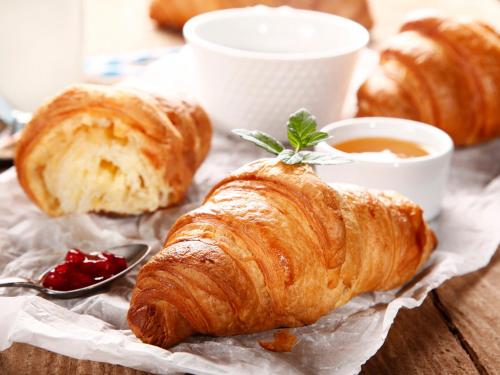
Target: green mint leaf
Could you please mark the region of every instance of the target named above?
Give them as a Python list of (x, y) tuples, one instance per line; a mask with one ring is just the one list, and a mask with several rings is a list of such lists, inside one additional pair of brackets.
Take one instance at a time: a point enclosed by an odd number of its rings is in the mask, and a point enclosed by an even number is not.
[(289, 130), (288, 131), (288, 139), (290, 143), (294, 149), (300, 149), (302, 146), (300, 138), (295, 134)]
[(277, 155), (285, 149), (282, 143), (270, 135), (260, 131), (243, 129), (234, 129), (233, 132), (238, 135), (243, 139), (253, 143), (258, 146), (275, 155)]
[(293, 132), (303, 139), (309, 134), (315, 131), (317, 126), (314, 116), (305, 109), (300, 109), (294, 113), (290, 116), (287, 125), (289, 130)]
[(333, 154), (319, 152), (307, 151), (300, 151), (302, 158), (301, 162), (306, 164), (327, 165), (341, 164), (345, 164), (353, 162), (351, 159), (348, 159), (341, 156), (337, 156)]
[(293, 147), (298, 151), (306, 145), (305, 141), (308, 136), (316, 131), (317, 125), (316, 120), (313, 115), (304, 109), (300, 109), (294, 113), (290, 116), (287, 124), (288, 134), (288, 138)]
[(303, 157), (301, 153), (288, 149), (284, 149), (277, 157), (280, 161), (288, 165), (298, 164), (302, 162)]
[(308, 147), (313, 146), (321, 142), (330, 138), (329, 134), (325, 132), (314, 132), (312, 133), (306, 137), (305, 142), (306, 143), (305, 147)]

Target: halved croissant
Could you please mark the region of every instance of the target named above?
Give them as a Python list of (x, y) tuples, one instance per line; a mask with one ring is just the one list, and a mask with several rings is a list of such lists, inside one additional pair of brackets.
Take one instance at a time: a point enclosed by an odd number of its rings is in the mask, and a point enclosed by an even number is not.
[(36, 111), (31, 121), (25, 130), (17, 148), (15, 161), (19, 182), (27, 194), (43, 211), (53, 216), (76, 212), (100, 212), (120, 214), (138, 214), (174, 204), (183, 198), (197, 169), (209, 151), (211, 136), (211, 125), (205, 113), (199, 106), (181, 100), (167, 99), (154, 95), (129, 89), (91, 85), (79, 85), (65, 90)]
[(479, 21), (457, 18), (426, 17), (409, 21), (402, 26), (400, 34), (391, 39), (381, 53), (379, 69), (361, 86), (358, 92), (358, 116), (387, 116), (413, 119), (435, 125), (448, 133), (457, 145), (469, 145), (500, 136), (500, 55), (500, 36), (493, 28)]
[(234, 335), (261, 331), (278, 327), (294, 327), (310, 324), (360, 293), (397, 287), (411, 278), (425, 261), (436, 244), (434, 235), (423, 219), (421, 208), (397, 193), (376, 192), (349, 185), (328, 186), (307, 166), (289, 166), (270, 159), (263, 159), (245, 166), (216, 185), (208, 195), (201, 207), (181, 217), (171, 229), (163, 249), (140, 270), (128, 313), (129, 327), (144, 342), (168, 348), (194, 333), (214, 335)]
[(320, 11), (334, 14), (352, 19), (358, 22), (367, 28), (371, 28), (373, 23), (367, 2), (367, 0), (259, 0), (152, 0), (150, 7), (150, 15), (159, 25), (177, 29), (181, 29), (185, 22), (191, 18), (199, 14), (219, 9), (252, 6), (260, 4), (276, 7), (285, 5), (293, 7)]

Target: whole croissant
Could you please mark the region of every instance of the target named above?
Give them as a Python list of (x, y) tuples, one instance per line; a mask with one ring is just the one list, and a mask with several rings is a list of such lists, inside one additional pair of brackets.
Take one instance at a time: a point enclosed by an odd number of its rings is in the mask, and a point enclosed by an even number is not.
[(352, 19), (358, 22), (367, 28), (371, 28), (373, 23), (367, 2), (367, 0), (278, 0), (152, 0), (150, 7), (150, 15), (159, 25), (177, 29), (181, 28), (187, 20), (196, 15), (207, 12), (220, 9), (253, 6), (259, 4), (276, 7), (285, 5), (293, 7), (320, 11), (334, 14)]
[(379, 69), (361, 86), (358, 92), (358, 116), (386, 116), (412, 119), (435, 125), (448, 133), (453, 139), (456, 145), (469, 145), (500, 136), (500, 53), (500, 35), (491, 27), (479, 21), (436, 17), (426, 17), (409, 21), (402, 26), (400, 34), (391, 39), (385, 49), (381, 52)]
[(206, 114), (199, 106), (181, 100), (167, 99), (151, 94), (130, 89), (92, 85), (79, 85), (67, 89), (38, 109), (24, 131), (17, 148), (15, 161), (19, 182), (27, 194), (43, 211), (53, 216), (76, 212), (101, 212), (119, 214), (138, 214), (174, 204), (183, 198), (195, 172), (210, 148), (211, 126)]
[(201, 207), (181, 217), (170, 231), (163, 249), (140, 270), (128, 313), (130, 329), (144, 342), (167, 348), (196, 333), (215, 335), (234, 335), (261, 331), (278, 327), (294, 327), (310, 324), (360, 293), (397, 287), (410, 279), (428, 257), (437, 241), (423, 219), (421, 208), (397, 193), (375, 192), (348, 185), (327, 186), (308, 166), (287, 165), (268, 159), (263, 159), (245, 166), (216, 185), (208, 195)]

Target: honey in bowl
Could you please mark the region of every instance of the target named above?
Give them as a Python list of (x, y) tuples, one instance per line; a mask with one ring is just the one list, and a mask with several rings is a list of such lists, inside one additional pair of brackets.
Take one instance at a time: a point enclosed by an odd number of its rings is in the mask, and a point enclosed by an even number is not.
[(332, 144), (333, 147), (343, 152), (349, 153), (380, 154), (381, 159), (402, 159), (425, 156), (430, 153), (422, 146), (414, 142), (410, 141), (387, 137), (365, 137), (363, 138), (357, 138), (338, 143)]

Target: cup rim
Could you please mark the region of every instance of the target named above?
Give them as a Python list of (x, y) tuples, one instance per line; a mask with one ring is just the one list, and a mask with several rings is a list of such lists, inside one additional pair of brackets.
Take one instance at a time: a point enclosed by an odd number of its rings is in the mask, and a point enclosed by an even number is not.
[[(360, 50), (368, 44), (369, 38), (369, 34), (365, 27), (358, 23), (350, 19), (328, 13), (310, 10), (298, 9), (286, 6), (276, 7), (271, 7), (260, 5), (250, 7), (225, 9), (208, 12), (198, 15), (188, 20), (183, 28), (183, 33), (184, 37), (188, 42), (220, 54), (240, 58), (260, 60), (278, 60), (282, 61), (313, 60), (330, 58), (343, 56)], [(225, 46), (221, 44), (207, 40), (206, 38), (201, 37), (197, 31), (198, 27), (209, 22), (215, 22), (222, 19), (235, 18), (251, 15), (262, 11), (272, 13), (277, 16), (282, 15), (288, 16), (292, 13), (327, 19), (333, 22), (342, 23), (356, 29), (359, 35), (359, 42), (345, 47), (317, 52), (308, 52), (288, 53), (256, 51), (251, 51)]]
[[(381, 165), (396, 164), (400, 165), (417, 164), (438, 159), (452, 152), (454, 148), (453, 142), (450, 136), (442, 130), (432, 125), (413, 120), (399, 118), (385, 117), (361, 117), (357, 118), (347, 119), (331, 123), (325, 126), (320, 130), (329, 134), (336, 129), (350, 127), (359, 127), (363, 124), (370, 125), (368, 122), (370, 121), (384, 125), (397, 126), (402, 124), (423, 130), (429, 133), (443, 145), (442, 150), (423, 156), (393, 160), (378, 160), (372, 159), (368, 156), (359, 154), (348, 153), (338, 150), (326, 141), (320, 143), (316, 146), (318, 150), (325, 152), (332, 152), (350, 159), (361, 162)], [(394, 138), (399, 139), (395, 131)]]

